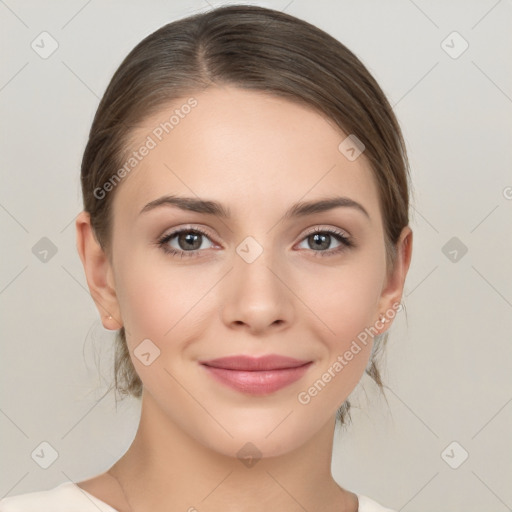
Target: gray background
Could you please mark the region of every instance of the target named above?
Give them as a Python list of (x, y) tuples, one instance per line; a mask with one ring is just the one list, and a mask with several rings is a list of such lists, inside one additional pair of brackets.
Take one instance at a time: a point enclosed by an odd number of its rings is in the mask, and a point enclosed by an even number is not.
[[(414, 191), (411, 225), (414, 231), (414, 252), (404, 298), (408, 316), (400, 315), (393, 325), (384, 369), (388, 406), (366, 376), (354, 393), (353, 425), (334, 442), (333, 473), (339, 484), (402, 511), (512, 511), (511, 427), (512, 421), (511, 343), (512, 321), (512, 175), (511, 171), (512, 79), (512, 5), (510, 1), (332, 1), (278, 0), (254, 3), (283, 10), (319, 26), (343, 42), (363, 60), (390, 99), (402, 125), (411, 160)], [(75, 247), (74, 219), (80, 210), (79, 165), (93, 115), (107, 83), (122, 59), (142, 38), (167, 22), (210, 7), (205, 1), (71, 1), (49, 2), (0, 0), (0, 30), (3, 54), (0, 76), (0, 109), (2, 122), (0, 216), (3, 243), (0, 287), (3, 333), (2, 339), (0, 412), (1, 452), (0, 497), (49, 488), (67, 480), (79, 481), (104, 471), (128, 448), (137, 427), (139, 403), (129, 399), (116, 405), (113, 393), (101, 398), (111, 378), (112, 334), (101, 327)], [(30, 45), (46, 30), (60, 46), (45, 60)], [(46, 440), (59, 456), (46, 470), (35, 454)], [(47, 237), (58, 252), (40, 253), (48, 244)], [(460, 56), (465, 41), (470, 45)]]

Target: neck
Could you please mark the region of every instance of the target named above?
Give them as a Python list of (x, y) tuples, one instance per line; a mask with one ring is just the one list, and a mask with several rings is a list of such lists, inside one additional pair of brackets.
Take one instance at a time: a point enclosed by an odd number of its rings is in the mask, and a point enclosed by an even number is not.
[(119, 482), (131, 512), (181, 510), (193, 512), (200, 510), (231, 512), (254, 512), (264, 510), (296, 511), (315, 510), (338, 512), (357, 510), (357, 497), (339, 486), (332, 477), (330, 470), (334, 429), (334, 419), (327, 424), (306, 443), (291, 452), (275, 457), (239, 459), (221, 454), (198, 442), (181, 429), (159, 410), (148, 395), (143, 395), (141, 417), (135, 438), (128, 450), (109, 472)]

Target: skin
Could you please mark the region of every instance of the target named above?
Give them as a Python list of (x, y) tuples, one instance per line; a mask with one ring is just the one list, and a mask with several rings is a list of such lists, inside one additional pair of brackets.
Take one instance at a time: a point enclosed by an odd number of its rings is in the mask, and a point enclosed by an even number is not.
[[(383, 333), (392, 323), (378, 324), (379, 316), (400, 302), (412, 252), (412, 230), (406, 226), (397, 245), (397, 262), (390, 273), (386, 273), (383, 222), (379, 207), (378, 190), (364, 153), (352, 163), (337, 148), (345, 136), (331, 121), (309, 108), (265, 93), (218, 86), (194, 95), (199, 103), (137, 166), (116, 188), (113, 204), (113, 235), (110, 259), (94, 239), (87, 212), (76, 218), (77, 246), (93, 297), (107, 329), (125, 327), (132, 361), (144, 385), (140, 424), (132, 445), (110, 471), (77, 484), (121, 512), (188, 510), (191, 506), (203, 511), (357, 511), (357, 496), (336, 483), (330, 473), (336, 411), (361, 379), (370, 356), (372, 340), (307, 404), (300, 404), (296, 396), (320, 378), (366, 327), (378, 325)], [(280, 354), (314, 362), (302, 379), (267, 396), (255, 396), (235, 391), (214, 380), (197, 361), (238, 354)], [(140, 214), (144, 205), (168, 193), (218, 201), (231, 211), (232, 219), (165, 206)], [(155, 243), (164, 235), (182, 228), (203, 228), (209, 235), (199, 239), (193, 258), (171, 256)], [(364, 206), (370, 218), (356, 208), (342, 207), (298, 218), (282, 219), (285, 212), (293, 203), (335, 196), (348, 197)], [(187, 97), (146, 120), (132, 138), (136, 149)], [(319, 250), (310, 236), (313, 228), (338, 229), (356, 244), (334, 253), (343, 244), (331, 236)], [(252, 236), (264, 251), (254, 262), (248, 264), (235, 250), (247, 236)], [(132, 352), (146, 338), (160, 349), (160, 356), (146, 367)], [(236, 454), (248, 441), (255, 445), (263, 457), (251, 468), (242, 464)], [(183, 252), (191, 246), (176, 237), (167, 244)]]

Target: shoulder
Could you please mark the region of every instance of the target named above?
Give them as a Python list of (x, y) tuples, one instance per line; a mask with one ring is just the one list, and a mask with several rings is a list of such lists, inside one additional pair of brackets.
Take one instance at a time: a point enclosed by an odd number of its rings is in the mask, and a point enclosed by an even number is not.
[(381, 505), (372, 499), (368, 497), (363, 495), (357, 494), (359, 502), (358, 512), (396, 512), (393, 510), (385, 507)]
[(49, 490), (33, 492), (7, 497), (0, 500), (0, 512), (104, 512), (116, 512), (113, 508), (102, 502), (90, 494), (83, 491), (72, 482), (65, 482)]

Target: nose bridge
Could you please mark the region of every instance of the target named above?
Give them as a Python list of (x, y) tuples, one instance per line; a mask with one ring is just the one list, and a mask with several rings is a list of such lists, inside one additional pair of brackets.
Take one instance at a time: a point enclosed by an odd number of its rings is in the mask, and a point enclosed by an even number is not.
[[(285, 276), (279, 276), (280, 272), (276, 270), (278, 259), (274, 248), (266, 247), (252, 236), (248, 236), (237, 246), (233, 261), (233, 270), (230, 274), (223, 309), (226, 323), (245, 323), (252, 329), (262, 329), (273, 324), (291, 321), (293, 307), (289, 291), (282, 281), (286, 281)], [(273, 237), (266, 237), (267, 245)]]
[(242, 290), (247, 289), (253, 296), (256, 299), (258, 295), (273, 295), (280, 293), (279, 286), (279, 282), (271, 270), (274, 266), (275, 259), (275, 248), (271, 248), (271, 237), (266, 237), (264, 241), (259, 237), (262, 243), (252, 236), (247, 236), (236, 248), (236, 255), (234, 259), (234, 278), (236, 282), (236, 287)]

